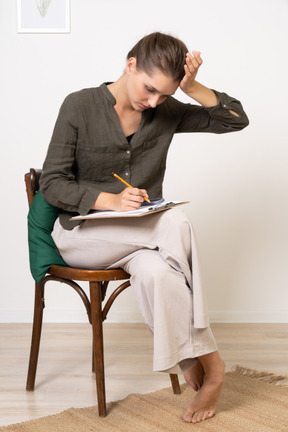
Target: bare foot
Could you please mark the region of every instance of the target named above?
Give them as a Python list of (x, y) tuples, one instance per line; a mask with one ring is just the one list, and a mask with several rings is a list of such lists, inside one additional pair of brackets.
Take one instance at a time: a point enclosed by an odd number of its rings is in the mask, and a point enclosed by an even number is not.
[[(204, 373), (203, 380), (203, 384), (187, 409), (183, 417), (184, 422), (195, 423), (211, 418), (215, 415), (224, 380), (225, 366), (217, 350), (216, 352), (199, 357), (199, 360), (202, 365)], [(195, 388), (195, 380), (192, 379), (192, 388)], [(187, 372), (191, 372), (191, 370)], [(188, 381), (186, 381), (191, 385)]]
[(183, 374), (184, 377), (187, 383), (196, 391), (200, 390), (203, 384), (204, 374), (204, 370), (202, 365), (200, 361), (198, 361), (194, 366)]

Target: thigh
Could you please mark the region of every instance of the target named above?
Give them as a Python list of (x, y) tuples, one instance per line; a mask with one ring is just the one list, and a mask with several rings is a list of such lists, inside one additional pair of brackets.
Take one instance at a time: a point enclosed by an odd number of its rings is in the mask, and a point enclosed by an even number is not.
[[(121, 266), (121, 260), (132, 254), (136, 251), (144, 249), (155, 249), (159, 248), (159, 243), (163, 239), (163, 232), (166, 232), (164, 238), (167, 238), (167, 228), (172, 222), (177, 225), (177, 212), (173, 210), (174, 216), (173, 218), (171, 209), (171, 215), (168, 215), (169, 211), (140, 218), (123, 218), (92, 220), (87, 220), (72, 230), (67, 230), (63, 229), (59, 221), (56, 221), (52, 235), (56, 245), (66, 263), (71, 266), (80, 266), (83, 268), (106, 268), (109, 266)], [(174, 244), (177, 237), (174, 229), (169, 229), (168, 233), (174, 234)]]
[(118, 262), (135, 251), (139, 249), (138, 245), (131, 244), (124, 242), (117, 241), (117, 237), (116, 232), (113, 239), (110, 234), (110, 225), (106, 226), (102, 223), (99, 227), (97, 224), (89, 224), (77, 226), (71, 231), (63, 229), (58, 219), (55, 223), (52, 236), (57, 247), (64, 260), (69, 266), (85, 268), (104, 269), (110, 267), (118, 267), (122, 266)]
[[(161, 255), (157, 249), (152, 250), (148, 249), (141, 249), (128, 256), (121, 262), (122, 266), (131, 276), (132, 281), (136, 282), (140, 281), (144, 284), (154, 286), (157, 280), (157, 285), (161, 285), (165, 284), (172, 278), (179, 278), (179, 282), (185, 282), (185, 278), (182, 272), (174, 269)], [(173, 285), (172, 289), (174, 287), (173, 283), (168, 285)]]

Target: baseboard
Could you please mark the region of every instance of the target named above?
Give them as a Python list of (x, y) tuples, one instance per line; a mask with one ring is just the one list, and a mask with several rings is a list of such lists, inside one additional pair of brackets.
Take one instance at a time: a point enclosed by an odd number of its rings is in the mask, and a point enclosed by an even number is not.
[(286, 311), (225, 311), (210, 311), (210, 321), (213, 323), (288, 323), (288, 310)]
[[(73, 310), (69, 311), (65, 310), (64, 311), (58, 310), (50, 310), (46, 309), (44, 313), (43, 318), (43, 322), (54, 323), (88, 323), (88, 318), (85, 309), (81, 311), (77, 310)], [(32, 323), (33, 319), (33, 311), (24, 311), (6, 310), (0, 312), (0, 323)], [(137, 311), (133, 312), (129, 311), (125, 312), (124, 311), (120, 312), (110, 310), (109, 315), (108, 314), (107, 322), (120, 323), (132, 323), (143, 322), (141, 314)]]
[[(288, 323), (288, 311), (210, 311), (210, 319), (211, 323)], [(44, 317), (44, 322), (69, 323), (87, 323), (88, 319), (86, 314), (84, 311), (74, 310), (69, 311), (53, 310), (45, 310)], [(25, 310), (2, 310), (0, 313), (0, 323), (31, 323), (33, 319), (33, 312)], [(118, 323), (139, 323), (143, 322), (141, 314), (137, 311), (115, 311), (111, 310), (108, 317), (107, 322)]]

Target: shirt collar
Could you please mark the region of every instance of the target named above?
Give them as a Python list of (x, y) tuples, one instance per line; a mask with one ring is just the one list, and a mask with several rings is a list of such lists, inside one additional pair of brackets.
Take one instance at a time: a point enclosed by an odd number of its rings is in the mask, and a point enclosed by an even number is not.
[(107, 86), (107, 85), (113, 83), (111, 82), (105, 82), (100, 85), (100, 88), (104, 95), (109, 101), (110, 102), (114, 105), (116, 104), (116, 100), (115, 98), (110, 91)]

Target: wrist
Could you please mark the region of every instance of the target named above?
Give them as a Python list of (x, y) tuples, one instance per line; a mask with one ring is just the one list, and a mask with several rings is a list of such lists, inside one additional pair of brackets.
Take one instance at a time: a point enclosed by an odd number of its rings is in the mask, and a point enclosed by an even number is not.
[(194, 100), (203, 106), (207, 108), (209, 108), (218, 105), (220, 101), (218, 97), (214, 91), (194, 80), (192, 85), (189, 88), (189, 90), (183, 92), (185, 93)]
[(199, 89), (198, 82), (194, 80), (192, 84), (189, 85), (189, 88), (181, 90), (188, 96), (194, 99), (194, 96), (197, 95), (197, 91), (199, 91)]
[(114, 210), (115, 208), (115, 194), (105, 192), (101, 192), (98, 196), (93, 206), (92, 205), (92, 210)]

